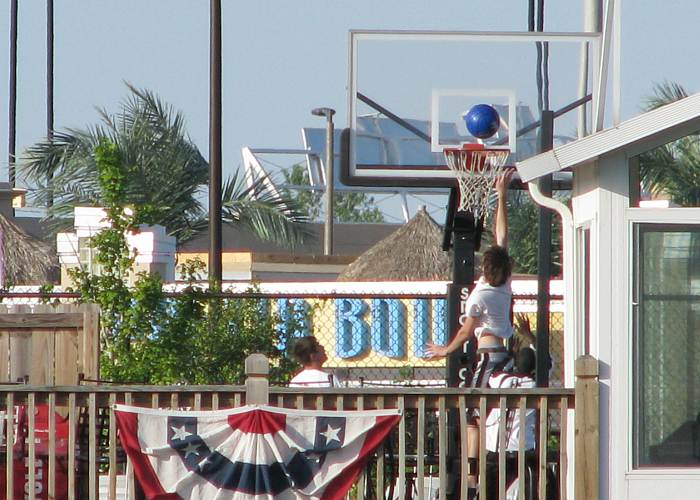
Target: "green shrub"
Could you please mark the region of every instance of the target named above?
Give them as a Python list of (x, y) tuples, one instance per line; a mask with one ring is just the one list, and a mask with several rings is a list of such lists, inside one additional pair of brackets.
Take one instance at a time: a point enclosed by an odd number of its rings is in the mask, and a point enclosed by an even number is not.
[(136, 256), (130, 252), (126, 240), (127, 231), (136, 231), (139, 224), (147, 221), (152, 207), (124, 207), (124, 183), (131, 170), (123, 161), (115, 144), (104, 141), (95, 150), (100, 185), (107, 203), (105, 209), (110, 225), (92, 238), (91, 244), (95, 251), (99, 273), (91, 273), (84, 269), (71, 269), (70, 274), (81, 301), (97, 303), (101, 309), (100, 358), (102, 379), (111, 381), (150, 384), (241, 384), (244, 380), (244, 359), (257, 351), (271, 359), (271, 383), (286, 381), (297, 366), (285, 356), (283, 331), (293, 332), (294, 328), (279, 328), (279, 316), (271, 312), (265, 300), (254, 298), (216, 297), (198, 284), (205, 265), (200, 261), (187, 262), (180, 268), (188, 283), (182, 292), (169, 297), (164, 293), (162, 280), (158, 274), (139, 273), (130, 285), (129, 280)]

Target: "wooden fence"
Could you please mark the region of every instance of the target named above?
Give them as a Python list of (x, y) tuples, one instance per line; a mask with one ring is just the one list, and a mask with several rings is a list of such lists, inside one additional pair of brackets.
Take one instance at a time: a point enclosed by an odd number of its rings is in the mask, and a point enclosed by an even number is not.
[(57, 306), (40, 304), (42, 305), (28, 305), (0, 306), (0, 383), (28, 383), (34, 385), (78, 385), (80, 374), (89, 379), (99, 379), (99, 308), (92, 304), (77, 305), (63, 304)]
[[(269, 387), (267, 379), (267, 360), (254, 354), (247, 362), (248, 378), (245, 386), (0, 386), (6, 415), (17, 415), (17, 408), (26, 408), (26, 444), (21, 457), (15, 456), (17, 446), (2, 446), (6, 498), (11, 498), (17, 478), (13, 470), (20, 458), (33, 465), (44, 461), (48, 498), (58, 498), (56, 480), (59, 467), (66, 473), (67, 498), (97, 499), (99, 477), (107, 478), (109, 498), (116, 498), (117, 475), (126, 473), (130, 498), (135, 498), (132, 469), (118, 445), (116, 425), (110, 411), (113, 404), (120, 403), (159, 408), (217, 409), (258, 403), (287, 408), (345, 410), (399, 408), (404, 414), (394, 436), (376, 455), (369, 472), (364, 473), (353, 495), (358, 499), (386, 497), (388, 490), (397, 498), (428, 498), (432, 484), (439, 498), (466, 498), (466, 485), (459, 491), (450, 492), (453, 479), (466, 475), (466, 441), (455, 436), (465, 436), (467, 408), (478, 408), (482, 416), (492, 409), (534, 410), (538, 412), (535, 483), (539, 498), (567, 498), (567, 485), (574, 445), (569, 439), (575, 426), (575, 498), (596, 499), (598, 489), (597, 460), (598, 412), (597, 362), (584, 358), (576, 363), (582, 374), (575, 389), (482, 390), (447, 388), (322, 388), (305, 389)], [(67, 437), (57, 434), (57, 420), (48, 417), (47, 446), (42, 447), (35, 416), (37, 408), (45, 405), (49, 415), (66, 414)], [(498, 454), (497, 498), (505, 498), (506, 454)], [(482, 417), (479, 435), (481, 450), (478, 466), (480, 477), (486, 477), (485, 429)], [(14, 418), (6, 418), (4, 443), (13, 443), (19, 427)], [(516, 463), (519, 477), (524, 477), (528, 464), (522, 437)], [(39, 484), (37, 469), (29, 467), (26, 480), (29, 485)], [(450, 409), (457, 415), (456, 428), (447, 428)], [(480, 481), (480, 498), (488, 498), (487, 481)], [(36, 490), (29, 487), (26, 499), (40, 498)], [(451, 440), (457, 443), (455, 456), (448, 456)], [(520, 488), (519, 498), (525, 500), (525, 488)], [(521, 424), (523, 429), (525, 412), (521, 411)], [(502, 433), (505, 419), (501, 419), (500, 429)]]

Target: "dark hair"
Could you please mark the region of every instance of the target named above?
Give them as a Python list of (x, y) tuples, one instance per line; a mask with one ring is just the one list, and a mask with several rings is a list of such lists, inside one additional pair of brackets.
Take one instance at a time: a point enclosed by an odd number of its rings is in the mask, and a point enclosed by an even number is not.
[(512, 263), (506, 248), (495, 245), (484, 251), (482, 258), (482, 265), (484, 278), (490, 285), (495, 287), (503, 285), (511, 275), (512, 269)]
[(535, 371), (536, 365), (536, 355), (533, 349), (528, 347), (524, 347), (519, 350), (516, 356), (515, 364), (517, 372), (521, 374), (531, 374)]
[(312, 355), (318, 352), (320, 348), (320, 346), (317, 340), (314, 336), (308, 336), (297, 339), (294, 343), (293, 348), (293, 354), (297, 361), (304, 366), (311, 364), (312, 359)]

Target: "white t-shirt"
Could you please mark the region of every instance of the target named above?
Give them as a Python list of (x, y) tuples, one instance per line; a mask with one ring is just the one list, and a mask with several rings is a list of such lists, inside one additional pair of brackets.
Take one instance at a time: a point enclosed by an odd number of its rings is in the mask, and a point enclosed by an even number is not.
[(490, 285), (481, 277), (469, 296), (466, 303), (466, 314), (471, 317), (476, 317), (480, 319), (480, 324), (475, 330), (475, 336), (479, 339), (485, 331), (502, 339), (509, 339), (514, 332), (510, 317), (510, 311), (512, 295), (511, 282), (510, 278), (503, 285), (496, 287)]
[(294, 377), (292, 379), (289, 384), (289, 387), (341, 387), (341, 383), (336, 376), (331, 376), (331, 374), (323, 370), (311, 369), (304, 369)]
[[(496, 388), (533, 388), (537, 385), (532, 377), (514, 375), (506, 373), (496, 373), (489, 378), (489, 387)], [(506, 440), (506, 451), (518, 451), (519, 447), (520, 425), (520, 417), (519, 410), (511, 409), (506, 412), (507, 420), (505, 424)], [(486, 421), (486, 449), (494, 452), (498, 451), (499, 433), (499, 427), (501, 416), (499, 409), (492, 409), (489, 414)], [(527, 409), (525, 416), (526, 423), (524, 441), (525, 450), (531, 450), (535, 448), (535, 437), (536, 413), (534, 409)]]

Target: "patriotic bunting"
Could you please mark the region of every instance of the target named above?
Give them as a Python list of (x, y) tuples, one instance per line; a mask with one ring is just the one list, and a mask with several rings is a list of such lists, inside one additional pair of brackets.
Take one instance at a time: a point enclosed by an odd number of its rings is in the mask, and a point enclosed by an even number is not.
[(296, 410), (259, 406), (213, 411), (171, 411), (116, 405), (115, 410), (121, 443), (132, 461), (137, 479), (149, 499), (241, 499), (268, 498), (341, 499), (346, 495), (365, 463), (402, 417), (398, 410), (354, 411), (343, 412)]

